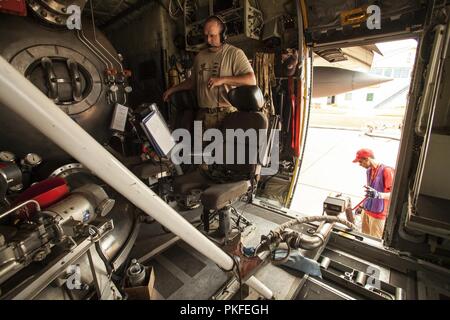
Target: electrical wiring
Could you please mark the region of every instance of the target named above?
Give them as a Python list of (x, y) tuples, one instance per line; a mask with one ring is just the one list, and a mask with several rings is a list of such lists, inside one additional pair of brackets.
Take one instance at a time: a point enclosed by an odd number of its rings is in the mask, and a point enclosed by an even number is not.
[(184, 12), (184, 3), (180, 2), (180, 0), (175, 0), (176, 4), (174, 6), (174, 0), (170, 0), (169, 2), (169, 6), (168, 11), (170, 17), (174, 20), (176, 20), (182, 16), (183, 16)]

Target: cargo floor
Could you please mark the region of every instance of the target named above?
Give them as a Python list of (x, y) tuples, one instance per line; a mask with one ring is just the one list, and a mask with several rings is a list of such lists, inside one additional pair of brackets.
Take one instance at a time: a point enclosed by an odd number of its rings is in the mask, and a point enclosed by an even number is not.
[[(155, 287), (164, 299), (173, 299), (200, 300), (209, 299), (216, 293), (231, 279), (232, 275), (224, 272), (212, 261), (204, 256), (174, 235), (164, 231), (159, 223), (155, 222), (151, 224), (145, 224), (141, 226), (140, 233), (132, 252), (132, 257), (137, 257), (142, 264), (154, 267), (155, 273)], [(255, 276), (274, 292), (276, 299), (294, 299), (307, 277), (303, 273), (268, 263), (262, 267), (256, 272)], [(242, 241), (245, 247), (255, 247), (259, 242), (262, 234), (266, 234), (278, 225), (289, 220), (289, 218), (252, 204), (237, 203), (235, 207), (244, 217), (252, 223), (242, 234)], [(179, 213), (195, 225), (199, 223), (201, 208)], [(315, 259), (319, 256), (320, 252), (313, 251), (304, 253), (305, 256)], [(251, 290), (248, 299), (257, 298), (256, 293)]]

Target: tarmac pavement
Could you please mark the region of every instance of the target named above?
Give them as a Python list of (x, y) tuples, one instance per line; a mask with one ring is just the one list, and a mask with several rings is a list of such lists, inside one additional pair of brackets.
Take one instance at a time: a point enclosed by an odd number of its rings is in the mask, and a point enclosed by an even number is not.
[[(358, 149), (363, 148), (373, 149), (376, 159), (380, 162), (395, 168), (399, 145), (400, 129), (389, 133), (373, 131), (371, 136), (360, 130), (347, 130), (310, 127), (308, 133), (305, 152), (298, 183), (290, 209), (304, 215), (322, 215), (323, 202), (330, 193), (341, 193), (351, 198), (353, 206), (360, 202), (364, 196), (364, 191), (363, 187), (366, 183), (366, 176), (365, 169), (352, 162)], [(394, 139), (383, 137), (391, 135)]]

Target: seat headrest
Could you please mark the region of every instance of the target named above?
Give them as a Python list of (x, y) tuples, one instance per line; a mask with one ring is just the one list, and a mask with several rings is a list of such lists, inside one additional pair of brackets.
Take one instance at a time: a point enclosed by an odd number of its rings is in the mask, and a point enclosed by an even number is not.
[(195, 92), (192, 90), (184, 90), (173, 93), (170, 97), (170, 102), (174, 105), (177, 110), (190, 109), (196, 108), (197, 104)]
[(259, 87), (255, 85), (256, 86), (241, 86), (233, 89), (228, 92), (228, 98), (232, 106), (238, 109), (238, 111), (249, 111), (258, 112), (264, 105), (264, 98), (262, 92)]

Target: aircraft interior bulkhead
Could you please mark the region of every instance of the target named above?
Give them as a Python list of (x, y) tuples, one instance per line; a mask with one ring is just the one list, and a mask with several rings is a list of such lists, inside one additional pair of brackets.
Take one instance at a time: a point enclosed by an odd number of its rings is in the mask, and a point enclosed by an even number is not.
[[(317, 300), (423, 300), (450, 299), (450, 131), (450, 6), (446, 1), (252, 0), (0, 0), (0, 300)], [(375, 44), (406, 39), (417, 40), (417, 52), (412, 71), (388, 213), (381, 240), (356, 230), (353, 205), (344, 193), (332, 193), (318, 203), (324, 209), (304, 215), (292, 207), (294, 195), (299, 191), (313, 100), (389, 83), (393, 78), (369, 72), (374, 56), (381, 53)], [(220, 16), (220, 48), (238, 47), (253, 68), (254, 85), (229, 85), (217, 90), (217, 110), (222, 110), (219, 100), (228, 101), (235, 111), (227, 114), (216, 128), (206, 130), (198, 119), (200, 97), (196, 90), (178, 90), (165, 99), (166, 90), (200, 77), (198, 57), (206, 56), (205, 24), (210, 16)], [(226, 68), (222, 53), (217, 75)]]

